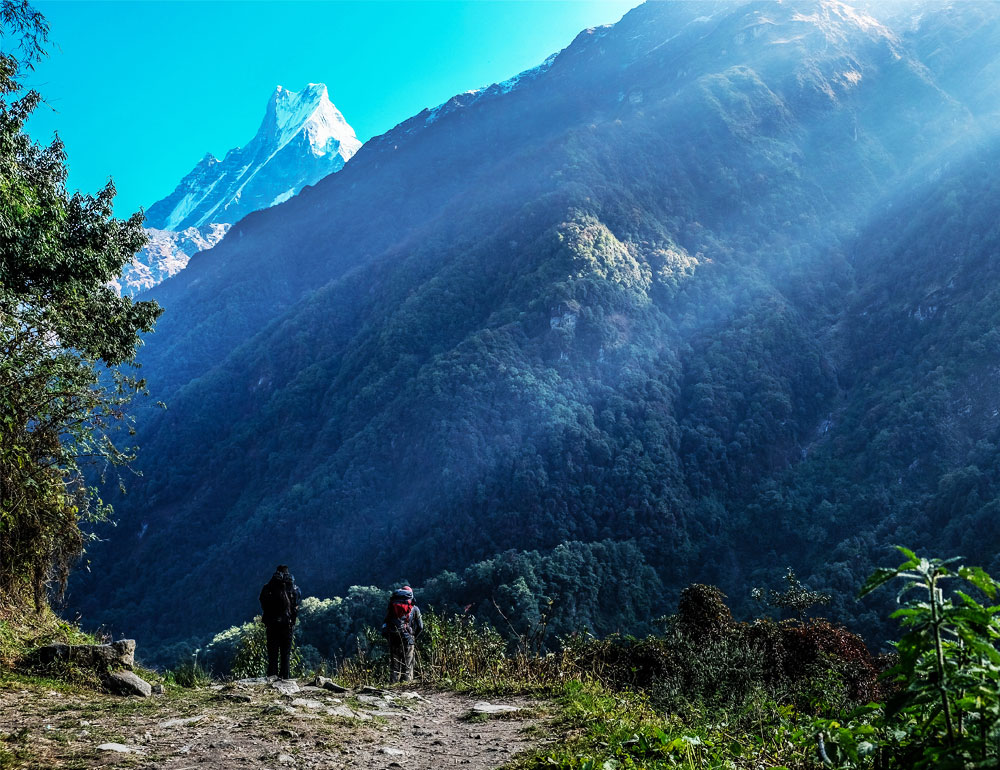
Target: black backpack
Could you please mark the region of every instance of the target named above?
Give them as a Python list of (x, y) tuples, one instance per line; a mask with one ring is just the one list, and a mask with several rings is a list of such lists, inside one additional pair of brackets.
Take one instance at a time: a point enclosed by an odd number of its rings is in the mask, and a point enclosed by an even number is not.
[(271, 579), (263, 588), (260, 597), (264, 622), (283, 619), (294, 621), (295, 617), (295, 608), (291, 593), (291, 586)]

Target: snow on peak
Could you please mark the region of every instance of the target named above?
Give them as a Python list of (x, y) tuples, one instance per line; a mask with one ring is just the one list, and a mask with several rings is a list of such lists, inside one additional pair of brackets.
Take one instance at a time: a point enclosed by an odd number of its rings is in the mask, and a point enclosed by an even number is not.
[(244, 146), (231, 149), (221, 161), (208, 152), (184, 178), (172, 194), (150, 207), (145, 216), (149, 227), (174, 231), (215, 222), (234, 223), (250, 212), (282, 202), (327, 175), (338, 171), (362, 146), (352, 128), (330, 100), (327, 87), (320, 83), (310, 83), (296, 93), (278, 85), (267, 103), (263, 121), (253, 139)]
[(265, 121), (265, 125), (273, 121), (271, 128), (277, 148), (282, 147), (301, 133), (305, 136), (314, 155), (321, 156), (342, 148), (349, 153), (345, 157), (350, 157), (360, 146), (353, 129), (346, 121), (329, 98), (327, 87), (321, 83), (310, 83), (302, 90), (296, 93), (278, 85), (274, 92)]

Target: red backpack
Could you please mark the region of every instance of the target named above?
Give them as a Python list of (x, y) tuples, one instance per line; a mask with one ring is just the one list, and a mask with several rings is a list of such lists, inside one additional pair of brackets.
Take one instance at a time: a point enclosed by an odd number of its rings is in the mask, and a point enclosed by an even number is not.
[(407, 618), (410, 614), (414, 605), (412, 598), (393, 597), (390, 601), (389, 606), (389, 611), (395, 618), (400, 619)]
[(399, 589), (394, 591), (389, 601), (384, 628), (385, 635), (389, 637), (398, 637), (408, 643), (413, 643), (414, 637), (411, 622), (412, 612), (414, 605), (412, 590)]

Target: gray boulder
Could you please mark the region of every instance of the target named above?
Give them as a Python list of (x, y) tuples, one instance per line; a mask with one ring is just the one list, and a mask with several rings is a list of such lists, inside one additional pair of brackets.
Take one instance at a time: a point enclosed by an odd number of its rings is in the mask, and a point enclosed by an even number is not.
[(44, 666), (57, 662), (65, 662), (74, 664), (82, 668), (103, 672), (119, 668), (131, 669), (134, 665), (135, 640), (121, 640), (110, 644), (89, 645), (52, 644), (40, 648), (33, 653), (36, 662)]
[(110, 673), (104, 679), (104, 685), (110, 692), (121, 695), (138, 695), (142, 697), (149, 697), (152, 693), (152, 686), (139, 677), (134, 672), (122, 670)]

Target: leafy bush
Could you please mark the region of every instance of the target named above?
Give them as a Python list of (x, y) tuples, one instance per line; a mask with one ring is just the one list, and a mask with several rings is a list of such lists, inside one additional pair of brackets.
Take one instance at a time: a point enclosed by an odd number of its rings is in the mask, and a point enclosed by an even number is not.
[(744, 624), (734, 621), (721, 592), (715, 587), (695, 584), (682, 591), (678, 614), (668, 619), (665, 634), (638, 639), (614, 636), (601, 639), (574, 636), (566, 640), (563, 657), (575, 677), (593, 679), (612, 690), (639, 689), (649, 692), (656, 707), (666, 710), (681, 710), (697, 703), (714, 710), (739, 708), (762, 698), (811, 711), (862, 704), (883, 694), (877, 677), (885, 665), (870, 654), (859, 636), (823, 620), (775, 622), (767, 618)]
[[(266, 630), (259, 615), (252, 621), (239, 626), (232, 627), (216, 635), (206, 647), (202, 656), (205, 667), (209, 670), (238, 679), (243, 678), (265, 676), (267, 668), (267, 655)], [(305, 669), (300, 646), (293, 635), (290, 662), (290, 671), (293, 676), (302, 676)]]
[(957, 559), (945, 560), (922, 558), (906, 548), (899, 549), (908, 559), (897, 568), (877, 570), (862, 590), (863, 595), (898, 577), (906, 581), (898, 596), (911, 595), (907, 603), (893, 614), (907, 631), (896, 645), (899, 659), (889, 673), (900, 689), (886, 702), (885, 715), (892, 737), (900, 743), (899, 760), (915, 768), (956, 768), (998, 766), (1000, 759), (1000, 607), (994, 604), (1000, 591), (1000, 584), (980, 568), (955, 566)]
[[(460, 689), (469, 688), (494, 691), (527, 690), (551, 686), (557, 682), (553, 675), (557, 668), (554, 655), (539, 657), (524, 651), (508, 653), (508, 642), (493, 627), (470, 616), (455, 615), (447, 616), (428, 611), (423, 614), (424, 630), (416, 644), (415, 675), (419, 680)], [(387, 643), (375, 629), (369, 628), (358, 641), (357, 653), (340, 664), (337, 675), (345, 682), (357, 685), (386, 682), (389, 678), (389, 659)]]

